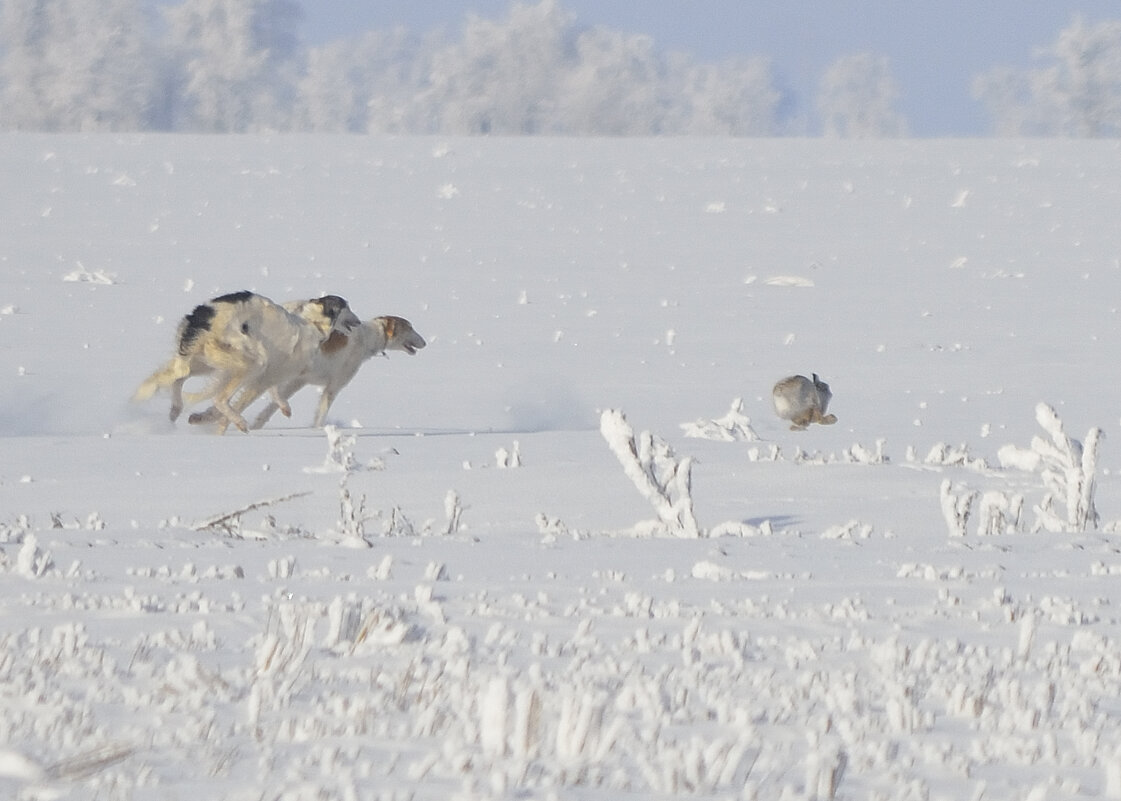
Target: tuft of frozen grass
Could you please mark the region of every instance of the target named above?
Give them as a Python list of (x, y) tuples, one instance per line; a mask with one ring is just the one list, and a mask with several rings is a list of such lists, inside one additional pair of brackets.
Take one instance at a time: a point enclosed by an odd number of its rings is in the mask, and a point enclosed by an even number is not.
[(85, 268), (83, 264), (79, 261), (77, 263), (77, 269), (64, 275), (62, 280), (66, 282), (79, 282), (96, 284), (101, 285), (112, 285), (116, 283), (114, 274), (99, 270), (90, 271)]
[(1097, 528), (1100, 519), (1094, 502), (1096, 487), (1097, 453), (1104, 434), (1100, 428), (1091, 428), (1082, 442), (1066, 435), (1062, 421), (1050, 405), (1040, 402), (1036, 408), (1036, 420), (1048, 436), (1034, 436), (1029, 450), (1009, 445), (1002, 447), (997, 455), (1002, 466), (1040, 472), (1046, 494), (1034, 509), (1036, 516), (1035, 529), (1056, 532), (1078, 532)]
[(759, 441), (759, 437), (752, 428), (750, 418), (743, 414), (743, 398), (737, 397), (732, 401), (729, 411), (722, 417), (710, 420), (704, 418), (700, 418), (693, 422), (680, 424), (685, 437), (706, 439), (720, 441), (747, 441), (752, 442)]
[(360, 496), (355, 500), (350, 491), (348, 483), (350, 472), (345, 472), (342, 477), (339, 484), (339, 508), (338, 533), (342, 536), (342, 543), (355, 547), (369, 547), (370, 543), (366, 540), (365, 524), (370, 518), (366, 512), (366, 498), (364, 494)]

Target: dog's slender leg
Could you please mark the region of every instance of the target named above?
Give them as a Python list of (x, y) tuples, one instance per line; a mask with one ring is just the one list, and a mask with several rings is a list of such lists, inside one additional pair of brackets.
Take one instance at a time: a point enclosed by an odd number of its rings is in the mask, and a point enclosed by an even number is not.
[(269, 393), (272, 399), (272, 404), (286, 417), (291, 417), (291, 408), (286, 398), (281, 395), (278, 387), (274, 386), (270, 388)]
[(272, 416), (279, 408), (275, 402), (269, 402), (261, 411), (254, 420), (252, 424), (252, 429), (259, 429), (263, 427)]
[(321, 429), (325, 423), (328, 411), (333, 402), (337, 391), (329, 386), (325, 386), (322, 390), (314, 422), (314, 426)]
[(188, 422), (193, 425), (206, 424), (216, 422), (223, 418), (221, 414), (215, 406), (210, 406), (205, 411), (193, 413), (188, 417)]
[(241, 414), (230, 405), (230, 399), (239, 385), (239, 377), (232, 377), (219, 389), (214, 398), (214, 406), (222, 415), (224, 419), (219, 426), (219, 433), (224, 433), (231, 422), (242, 432), (248, 432), (248, 426)]
[(182, 391), (186, 378), (184, 377), (175, 381), (170, 385), (171, 405), (169, 414), (169, 418), (173, 423), (177, 420), (182, 412), (184, 404)]
[(287, 416), (291, 417), (291, 409), (288, 400), (306, 384), (300, 380), (295, 380), (273, 388), (270, 392), (274, 400), (267, 405), (258, 415), (252, 424), (252, 428), (261, 429), (273, 415), (279, 410)]

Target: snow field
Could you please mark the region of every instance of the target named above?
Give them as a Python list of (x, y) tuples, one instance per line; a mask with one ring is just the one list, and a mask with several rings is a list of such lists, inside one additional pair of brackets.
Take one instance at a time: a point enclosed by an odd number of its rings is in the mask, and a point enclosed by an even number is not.
[[(1116, 148), (1095, 142), (892, 143), (288, 138), (19, 137), (4, 140), (0, 277), (0, 604), (0, 789), (16, 798), (620, 798), (1121, 798), (1121, 671), (1117, 588), (1116, 371)], [(123, 399), (167, 355), (176, 320), (199, 300), (237, 287), (284, 299), (337, 291), (362, 315), (406, 315), (431, 344), (420, 355), (370, 362), (332, 408), (333, 429), (306, 430), (315, 398), (296, 396), (293, 418), (247, 436), (218, 437), (166, 423), (163, 403), (130, 408)], [(832, 385), (837, 425), (793, 433), (769, 411), (770, 384), (781, 376), (816, 371)]]

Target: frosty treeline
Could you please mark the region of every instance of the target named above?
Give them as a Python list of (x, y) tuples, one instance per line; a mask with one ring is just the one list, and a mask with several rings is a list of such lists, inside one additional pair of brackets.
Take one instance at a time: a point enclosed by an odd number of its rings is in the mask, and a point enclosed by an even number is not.
[(598, 134), (721, 133), (735, 135), (776, 135), (781, 100), (767, 59), (757, 58), (707, 64), (660, 52), (648, 37), (582, 26), (554, 0), (512, 5), (506, 18), (498, 21), (469, 16), (456, 36), (413, 34), (404, 30), (372, 31), (316, 47), (303, 47), (300, 38), (301, 8), (292, 0), (189, 0), (153, 8), (150, 0), (2, 0), (0, 22), (0, 128), (11, 130), (161, 130), (203, 132), (291, 131), (470, 134)]
[[(293, 0), (0, 0), (0, 130), (245, 132), (290, 131), (373, 133), (633, 135), (684, 134), (763, 136), (806, 133), (814, 124), (792, 113), (792, 98), (781, 88), (768, 58), (761, 55), (708, 63), (658, 49), (649, 37), (582, 25), (556, 0), (512, 4), (505, 18), (493, 21), (470, 15), (454, 34), (371, 31), (311, 48), (300, 42), (301, 9)], [(1049, 56), (1054, 63), (1033, 71), (996, 70), (977, 79), (975, 94), (989, 108), (997, 133), (1116, 135), (1121, 128), (1121, 22), (1089, 27), (1078, 22), (1063, 32)], [(863, 52), (842, 57), (824, 72), (814, 104), (825, 135), (843, 137), (902, 136), (908, 127), (894, 105), (900, 93), (885, 57)]]

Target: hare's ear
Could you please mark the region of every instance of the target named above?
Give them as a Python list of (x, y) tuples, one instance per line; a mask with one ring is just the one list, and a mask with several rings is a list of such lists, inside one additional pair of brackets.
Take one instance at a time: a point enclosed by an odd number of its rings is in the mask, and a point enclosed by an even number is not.
[(815, 373), (813, 373), (812, 376), (813, 383), (816, 385), (820, 383), (818, 375)]

